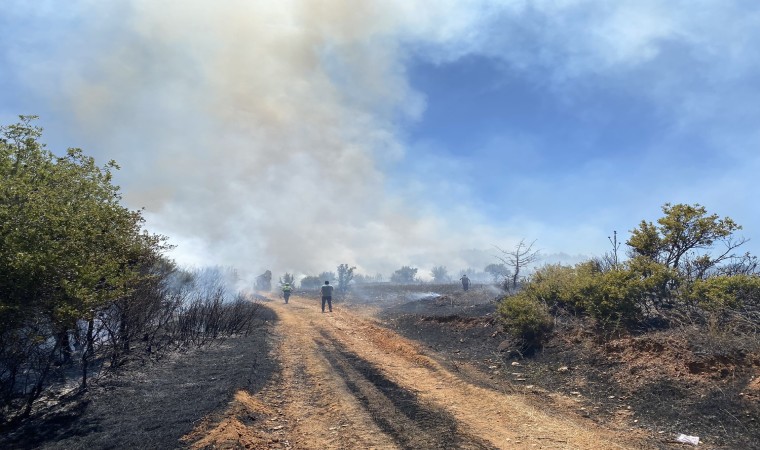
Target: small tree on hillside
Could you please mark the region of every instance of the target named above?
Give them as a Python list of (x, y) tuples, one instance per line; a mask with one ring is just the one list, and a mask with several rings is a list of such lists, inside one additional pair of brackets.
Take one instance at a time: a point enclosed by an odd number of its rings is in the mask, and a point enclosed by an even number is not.
[[(703, 278), (721, 262), (740, 259), (733, 251), (746, 242), (744, 238), (735, 238), (731, 235), (742, 227), (729, 218), (721, 218), (716, 214), (707, 215), (706, 208), (698, 204), (691, 205), (666, 203), (662, 207), (664, 216), (657, 220), (658, 226), (642, 220), (638, 228), (631, 230), (631, 237), (626, 243), (629, 247), (629, 256), (634, 257), (644, 257), (678, 271), (683, 276), (690, 280)], [(712, 253), (713, 246), (719, 242), (724, 246), (716, 254)]]
[(347, 264), (341, 264), (337, 267), (338, 277), (338, 289), (343, 292), (347, 290), (350, 282), (354, 276), (354, 270), (357, 268), (353, 266), (351, 267)]
[(434, 282), (439, 283), (444, 283), (450, 281), (451, 279), (445, 266), (435, 266), (431, 271), (431, 275), (433, 276)]
[(500, 283), (506, 279), (510, 277), (510, 271), (505, 264), (489, 264), (484, 268), (484, 272), (488, 273), (492, 278), (494, 283)]
[(394, 272), (391, 277), (391, 282), (395, 283), (404, 284), (410, 284), (416, 282), (416, 276), (418, 269), (407, 266), (403, 266)]
[(282, 285), (288, 283), (286, 284), (294, 285), (295, 278), (293, 274), (286, 272), (280, 279), (279, 284)]
[(307, 276), (300, 280), (300, 285), (301, 289), (307, 290), (318, 289), (323, 282), (321, 278), (317, 276)]
[(501, 262), (512, 269), (512, 276), (511, 285), (512, 289), (516, 289), (519, 278), (520, 272), (527, 268), (531, 264), (539, 260), (540, 256), (538, 250), (532, 250), (536, 240), (532, 241), (529, 245), (522, 239), (513, 250), (504, 250), (495, 246), (503, 255), (497, 257)]

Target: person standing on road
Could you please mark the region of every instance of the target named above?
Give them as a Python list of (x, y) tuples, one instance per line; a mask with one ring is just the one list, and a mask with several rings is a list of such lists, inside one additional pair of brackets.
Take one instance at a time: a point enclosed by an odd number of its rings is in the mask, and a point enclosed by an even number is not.
[(460, 278), (463, 288), (464, 292), (468, 291), (470, 284), (470, 280), (465, 273), (461, 279)]
[(288, 304), (289, 298), (292, 291), (292, 286), (288, 283), (284, 283), (282, 287), (283, 296), (284, 298), (285, 304)]
[(329, 281), (325, 281), (324, 285), (321, 287), (322, 303), (322, 313), (326, 312), (325, 311), (325, 304), (327, 303), (329, 307), (329, 312), (332, 312), (332, 298), (333, 286), (329, 285)]

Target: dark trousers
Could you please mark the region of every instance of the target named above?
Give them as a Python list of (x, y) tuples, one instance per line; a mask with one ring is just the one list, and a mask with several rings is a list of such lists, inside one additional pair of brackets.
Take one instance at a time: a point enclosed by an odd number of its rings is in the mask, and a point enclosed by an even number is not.
[(330, 296), (323, 296), (322, 299), (322, 312), (326, 311), (325, 310), (325, 304), (327, 301), (327, 303), (329, 307), (329, 311), (332, 312), (332, 297)]
[(290, 296), (290, 292), (288, 291), (284, 291), (283, 294), (285, 302), (285, 303), (289, 303), (288, 302)]

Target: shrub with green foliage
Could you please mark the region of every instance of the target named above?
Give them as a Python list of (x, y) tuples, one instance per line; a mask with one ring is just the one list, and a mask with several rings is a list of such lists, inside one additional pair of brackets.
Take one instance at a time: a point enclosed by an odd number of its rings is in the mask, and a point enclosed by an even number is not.
[(576, 304), (575, 285), (576, 271), (574, 267), (559, 265), (545, 265), (537, 270), (526, 285), (521, 293), (523, 295), (553, 307), (556, 306), (568, 307), (572, 309), (577, 309), (581, 306)]
[(112, 185), (112, 171), (118, 169), (114, 162), (99, 166), (79, 149), (70, 149), (60, 157), (47, 150), (39, 141), (41, 129), (32, 125), (35, 116), (21, 116), (21, 123), (0, 128), (0, 392), (1, 408), (9, 407), (16, 394), (25, 396), (25, 414), (29, 413), (32, 401), (39, 395), (54, 362), (66, 362), (71, 356), (70, 337), (82, 322), (90, 324), (86, 337), (84, 361), (90, 355), (94, 339), (93, 323), (97, 314), (112, 306), (115, 300), (128, 298), (146, 274), (140, 271), (147, 262), (156, 259), (164, 247), (163, 237), (142, 232), (143, 219), (139, 211), (132, 211), (122, 206), (118, 186)]
[(602, 273), (596, 273), (586, 278), (587, 283), (586, 288), (582, 291), (585, 295), (583, 299), (584, 306), (589, 315), (597, 320), (603, 327), (616, 326), (620, 324), (633, 324), (638, 322), (641, 317), (642, 285), (641, 281), (630, 270), (615, 270)]
[(652, 282), (644, 277), (640, 273), (625, 266), (617, 270), (603, 271), (596, 261), (587, 261), (574, 266), (548, 265), (538, 269), (520, 294), (535, 301), (546, 304), (553, 308), (562, 308), (578, 313), (586, 314), (594, 318), (603, 326), (622, 324), (630, 325), (636, 323), (641, 317), (643, 305), (649, 295), (648, 284)]
[(499, 317), (506, 332), (511, 335), (522, 340), (526, 348), (535, 348), (540, 346), (548, 337), (553, 327), (553, 321), (546, 305), (539, 301), (533, 296), (527, 294), (523, 291), (517, 294), (506, 297), (501, 301), (498, 309)]
[[(628, 242), (630, 259), (622, 263), (606, 266), (595, 260), (587, 261), (574, 266), (548, 265), (538, 269), (518, 295), (504, 299), (500, 308), (505, 326), (516, 333), (522, 333), (521, 324), (525, 321), (527, 333), (534, 327), (519, 314), (509, 319), (522, 308), (546, 305), (552, 310), (562, 309), (594, 318), (603, 328), (637, 325), (650, 318), (680, 319), (687, 317), (703, 321), (706, 317), (740, 315), (742, 323), (755, 324), (760, 313), (760, 277), (757, 273), (757, 259), (747, 254), (739, 256), (732, 252), (747, 241), (732, 234), (742, 228), (731, 219), (708, 213), (701, 205), (665, 204), (662, 208), (664, 215), (656, 224), (643, 221), (632, 231)], [(713, 248), (719, 242), (723, 247), (720, 252), (713, 252)]]
[(113, 185), (111, 171), (118, 168), (113, 161), (100, 168), (91, 157), (85, 156), (80, 149), (69, 149), (65, 156), (58, 158), (37, 141), (42, 130), (29, 124), (35, 118), (22, 116), (22, 123), (2, 128), (4, 139), (0, 141), (0, 289), (0, 323), (5, 327), (14, 326), (35, 315), (41, 314), (55, 324), (70, 324), (114, 297), (128, 293), (128, 288), (139, 275), (137, 263), (146, 255), (150, 256), (161, 248), (161, 238), (141, 232), (143, 219), (139, 211), (131, 211), (120, 205), (119, 187)]
[(691, 303), (709, 311), (720, 311), (726, 309), (736, 309), (749, 307), (760, 308), (760, 277), (756, 275), (743, 275), (718, 276), (696, 281), (692, 284), (685, 296)]
[(647, 257), (640, 256), (636, 256), (625, 263), (624, 270), (630, 273), (640, 284), (640, 297), (639, 302), (641, 306), (646, 308), (651, 307), (655, 308), (670, 307), (677, 301), (678, 291), (684, 281), (683, 277), (679, 273), (677, 269), (658, 262)]

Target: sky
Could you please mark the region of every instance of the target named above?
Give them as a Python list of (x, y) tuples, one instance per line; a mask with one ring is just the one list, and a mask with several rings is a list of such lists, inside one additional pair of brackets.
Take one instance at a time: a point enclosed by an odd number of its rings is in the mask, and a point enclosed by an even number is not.
[(496, 262), (500, 251), (530, 241), (548, 260), (573, 262), (610, 251), (613, 230), (622, 242), (641, 220), (656, 221), (664, 203), (697, 203), (742, 225), (746, 251), (760, 251), (760, 213), (754, 205), (760, 168), (760, 4), (741, 0), (507, 0), (501, 1), (433, 0), (229, 0), (212, 2), (187, 0), (39, 1), (3, 0), (0, 19), (0, 124), (15, 123), (19, 114), (39, 114), (48, 147), (57, 153), (76, 146), (103, 163), (113, 158), (122, 166), (116, 177), (129, 208), (143, 208), (149, 231), (167, 235), (176, 247), (169, 255), (185, 266), (233, 266), (248, 277), (265, 271), (316, 274), (346, 262), (366, 274), (389, 274), (403, 265), (417, 266), (423, 277), (433, 266), (446, 266), (451, 273)]

